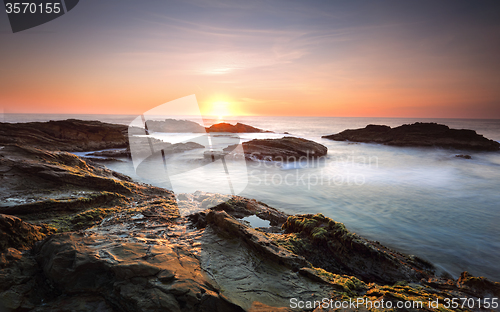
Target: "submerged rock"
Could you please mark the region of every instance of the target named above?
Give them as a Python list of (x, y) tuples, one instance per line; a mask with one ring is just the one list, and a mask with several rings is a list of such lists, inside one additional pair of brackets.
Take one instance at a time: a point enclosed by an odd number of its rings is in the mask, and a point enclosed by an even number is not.
[[(305, 159), (321, 157), (326, 155), (328, 150), (325, 146), (310, 140), (293, 137), (284, 137), (279, 139), (256, 139), (242, 143), (244, 152), (247, 159), (253, 160), (257, 159), (262, 160), (269, 160), (289, 162), (290, 161), (299, 161)], [(229, 152), (235, 148), (235, 146), (229, 146), (223, 150)]]
[(412, 146), (452, 148), (469, 150), (496, 151), (500, 150), (500, 143), (486, 138), (472, 130), (460, 129), (450, 129), (448, 126), (434, 123), (422, 123), (418, 122), (410, 125), (404, 125), (393, 128), (381, 125), (369, 125), (362, 129), (346, 130), (337, 134), (323, 136), (323, 138), (338, 141), (349, 141), (356, 142), (377, 143), (396, 146)]

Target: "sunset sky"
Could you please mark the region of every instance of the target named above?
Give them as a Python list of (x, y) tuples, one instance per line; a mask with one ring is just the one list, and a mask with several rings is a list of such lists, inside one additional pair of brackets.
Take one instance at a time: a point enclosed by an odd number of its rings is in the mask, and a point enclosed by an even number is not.
[(5, 113), (36, 113), (139, 114), (163, 103), (192, 94), (196, 95), (203, 114), (301, 116), (343, 116), (461, 118), (500, 118), (500, 1), (434, 1), (303, 1), (236, 1), (82, 0), (74, 9), (63, 16), (39, 27), (12, 34), (5, 11), (0, 12), (0, 109)]

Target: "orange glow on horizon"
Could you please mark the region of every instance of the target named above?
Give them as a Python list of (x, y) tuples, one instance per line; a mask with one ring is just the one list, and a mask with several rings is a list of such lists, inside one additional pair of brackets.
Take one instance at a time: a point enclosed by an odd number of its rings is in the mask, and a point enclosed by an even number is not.
[[(362, 5), (340, 5), (327, 1), (314, 5), (304, 2), (292, 10), (283, 10), (280, 4), (258, 4), (250, 11), (246, 5), (225, 6), (203, 3), (199, 10), (193, 10), (194, 3), (178, 4), (179, 9), (171, 10), (169, 3), (158, 1), (144, 9), (139, 2), (124, 6), (121, 14), (95, 22), (85, 18), (65, 18), (38, 26), (38, 30), (11, 34), (7, 23), (0, 23), (3, 28), (0, 68), (0, 112), (34, 114), (86, 114), (139, 115), (168, 102), (195, 94), (200, 108), (194, 113), (219, 118), (242, 116), (293, 116), (451, 118), (500, 118), (500, 65), (498, 55), (500, 34), (495, 27), (498, 23), (489, 4), (476, 8), (482, 12), (463, 20), (460, 2), (450, 3), (451, 10), (434, 10), (432, 1), (423, 5), (428, 9), (410, 10), (411, 4), (401, 4), (390, 10), (371, 10), (372, 4), (368, 1)], [(87, 14), (103, 5), (97, 1), (78, 14)], [(274, 13), (263, 16), (259, 13), (268, 9)], [(296, 8), (303, 18), (293, 13)]]
[(201, 115), (205, 116), (214, 117), (221, 121), (228, 117), (235, 116), (245, 116), (249, 115), (240, 109), (240, 105), (234, 101), (228, 100), (224, 97), (217, 97), (215, 100), (211, 99), (207, 101), (199, 101)]
[(219, 120), (223, 120), (226, 116), (232, 115), (230, 111), (230, 104), (227, 102), (220, 101), (212, 103), (212, 107), (210, 111), (206, 115), (213, 116), (217, 116)]
[[(356, 85), (342, 88), (338, 86), (318, 85), (316, 89), (277, 89), (271, 91), (250, 85), (242, 89), (228, 89), (223, 92), (212, 92), (210, 88), (203, 86), (200, 90), (193, 87), (193, 83), (180, 81), (181, 87), (174, 90), (166, 90), (158, 85), (143, 83), (130, 84), (122, 88), (122, 80), (110, 85), (105, 88), (90, 84), (91, 77), (80, 77), (82, 80), (65, 88), (58, 88), (50, 81), (31, 81), (29, 92), (17, 86), (6, 88), (0, 95), (0, 110), (4, 113), (51, 114), (110, 114), (139, 115), (161, 104), (192, 94), (196, 95), (202, 115), (215, 117), (221, 120), (230, 116), (317, 116), (348, 117), (441, 118), (500, 118), (500, 108), (495, 103), (496, 94), (490, 90), (474, 89), (451, 89), (444, 90), (437, 88), (431, 90), (417, 89), (394, 89), (381, 86), (371, 86), (368, 80), (360, 86)], [(469, 105), (476, 102), (492, 104), (478, 106)]]

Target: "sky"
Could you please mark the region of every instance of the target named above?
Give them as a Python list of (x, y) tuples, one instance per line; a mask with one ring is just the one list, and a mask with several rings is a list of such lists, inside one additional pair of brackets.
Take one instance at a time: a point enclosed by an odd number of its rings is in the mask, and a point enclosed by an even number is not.
[(355, 117), (480, 118), (500, 119), (500, 1), (425, 0), (417, 1), (352, 0), (304, 1), (241, 1), (189, 0), (177, 1), (143, 0), (82, 0), (75, 8), (63, 16), (40, 26), (12, 34), (6, 13), (0, 11), (0, 113), (99, 114), (140, 114), (162, 104), (195, 93), (203, 115), (326, 116)]

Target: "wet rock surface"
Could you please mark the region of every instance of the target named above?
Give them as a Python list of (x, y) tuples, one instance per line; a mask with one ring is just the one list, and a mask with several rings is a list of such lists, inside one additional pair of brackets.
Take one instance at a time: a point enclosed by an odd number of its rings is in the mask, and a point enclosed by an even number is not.
[(121, 238), (108, 235), (104, 236), (97, 234), (86, 235), (70, 234), (60, 234), (52, 237), (35, 247), (35, 252), (44, 275), (52, 287), (78, 300), (81, 293), (93, 293), (98, 292), (105, 302), (115, 310), (130, 311), (237, 311), (242, 309), (228, 301), (220, 292), (217, 285), (208, 277), (190, 251), (183, 247), (160, 240), (162, 239)]
[[(258, 160), (289, 161), (299, 161), (305, 159), (321, 157), (327, 155), (327, 147), (315, 142), (305, 139), (293, 137), (284, 137), (279, 139), (256, 139), (242, 143), (244, 152), (247, 159), (253, 160), (258, 159)], [(229, 152), (233, 150), (235, 146), (229, 146), (223, 150)]]
[(233, 217), (239, 219), (250, 216), (256, 216), (263, 220), (268, 220), (271, 226), (281, 226), (287, 219), (289, 215), (254, 199), (249, 199), (244, 197), (201, 192), (199, 191), (192, 194), (180, 194), (177, 196), (177, 200), (182, 202), (184, 206), (188, 206), (190, 202), (193, 206), (191, 212), (188, 217), (196, 226), (204, 227), (207, 223), (205, 212), (197, 213), (209, 207), (213, 207), (213, 211), (224, 211)]
[(323, 138), (338, 141), (346, 141), (372, 143), (378, 143), (387, 145), (400, 146), (437, 147), (484, 151), (496, 151), (500, 150), (500, 143), (486, 138), (472, 130), (460, 129), (450, 129), (448, 126), (434, 123), (420, 123), (418, 122), (410, 125), (404, 125), (393, 128), (382, 125), (369, 125), (364, 128), (352, 130), (346, 130), (337, 134), (323, 136)]

